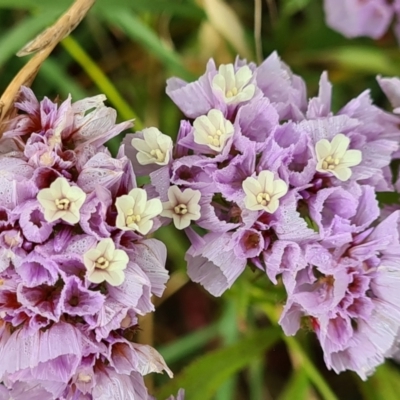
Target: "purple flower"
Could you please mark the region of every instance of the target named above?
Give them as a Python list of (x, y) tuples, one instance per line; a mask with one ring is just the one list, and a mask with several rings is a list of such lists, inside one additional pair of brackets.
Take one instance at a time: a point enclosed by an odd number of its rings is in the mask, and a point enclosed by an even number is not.
[(296, 273), (296, 284), (290, 294), (281, 319), (282, 326), (286, 334), (293, 334), (300, 328), (300, 318), (307, 317), (321, 344), (327, 366), (338, 372), (348, 369), (355, 370), (364, 380), (387, 357), (393, 356), (400, 323), (400, 311), (398, 304), (396, 287), (399, 268), (398, 259), (400, 248), (398, 229), (399, 212), (395, 212), (376, 227), (356, 236), (352, 242), (335, 251), (329, 251), (317, 244), (306, 246), (304, 256), (308, 266)]
[(292, 73), (289, 67), (281, 60), (275, 51), (256, 69), (256, 81), (259, 88), (275, 107), (281, 120), (290, 119), (296, 121), (302, 119), (307, 106), (307, 99), (305, 83), (302, 78)]
[(210, 233), (202, 237), (198, 236), (195, 232), (191, 232), (189, 236), (192, 244), (185, 257), (188, 264), (188, 276), (195, 282), (199, 283), (215, 296), (220, 296), (224, 292), (231, 287), (234, 282), (246, 267), (247, 262), (246, 258), (238, 259), (234, 251), (234, 242), (232, 239), (232, 234), (227, 233), (221, 234)]
[[(0, 397), (51, 399), (86, 400), (113, 398), (117, 386), (121, 398), (148, 398), (142, 375), (152, 372), (169, 371), (162, 358), (155, 350), (126, 341), (127, 329), (138, 329), (138, 315), (153, 311), (152, 294), (162, 296), (168, 277), (165, 246), (154, 239), (147, 240), (143, 235), (156, 230), (161, 222), (151, 219), (162, 211), (161, 202), (154, 190), (137, 189), (132, 165), (121, 146), (115, 159), (103, 144), (132, 124), (128, 122), (116, 125), (116, 112), (102, 104), (106, 98), (102, 95), (72, 103), (70, 97), (59, 106), (48, 99), (38, 102), (29, 88), (22, 88), (20, 101), (15, 105), (23, 112), (14, 119), (1, 141), (0, 160), (0, 201), (0, 357), (7, 364), (0, 367)], [(126, 210), (126, 218), (139, 217), (137, 224), (140, 235), (120, 228), (116, 199), (128, 197), (132, 190), (139, 191), (144, 199), (151, 194), (150, 205), (155, 205), (158, 210), (149, 210), (147, 226), (143, 210)]]
[(21, 258), (17, 258), (15, 261), (16, 267), (16, 271), (21, 278), (25, 286), (29, 287), (33, 287), (44, 284), (53, 285), (57, 282), (59, 272), (58, 265), (52, 260), (44, 257), (32, 251), (28, 256)]
[(93, 315), (100, 311), (105, 300), (105, 296), (104, 296), (98, 292), (89, 290), (84, 286), (81, 280), (74, 276), (73, 276), (66, 279), (64, 288), (61, 295), (63, 304), (62, 308), (65, 313), (72, 316), (78, 316)]
[[(23, 235), (32, 242), (38, 243), (42, 243), (49, 238), (53, 231), (54, 223), (47, 221), (42, 211), (40, 204), (36, 201), (32, 200), (24, 203), (22, 210), (20, 210), (20, 216), (19, 223), (21, 227)], [(19, 210), (14, 210), (18, 212)]]
[(351, 38), (359, 36), (368, 36), (377, 39), (383, 35), (388, 28), (393, 16), (393, 7), (384, 0), (368, 0), (364, 1), (354, 0), (324, 0), (324, 6), (326, 15), (327, 23), (331, 28), (338, 31), (347, 37)]

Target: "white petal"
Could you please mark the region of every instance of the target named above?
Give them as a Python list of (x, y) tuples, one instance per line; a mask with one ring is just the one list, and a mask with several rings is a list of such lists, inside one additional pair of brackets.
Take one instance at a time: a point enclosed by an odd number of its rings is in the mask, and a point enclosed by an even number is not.
[(218, 92), (222, 92), (223, 96), (225, 96), (226, 87), (226, 83), (224, 77), (220, 74), (219, 73), (215, 75), (212, 81), (212, 88), (213, 90)]
[(288, 190), (288, 186), (283, 180), (279, 179), (273, 182), (273, 194), (272, 192), (274, 198), (278, 199), (282, 197), (286, 194)]
[(276, 197), (272, 197), (268, 205), (266, 206), (265, 210), (270, 213), (273, 214), (278, 209), (279, 205), (279, 201)]
[(137, 224), (138, 228), (136, 230), (140, 233), (144, 235), (146, 235), (151, 229), (153, 225), (153, 221), (151, 220), (142, 220)]
[[(72, 214), (79, 223), (80, 217), (80, 213), (79, 211), (80, 207), (77, 207), (76, 203), (70, 203), (70, 206), (68, 211), (66, 212)], [(64, 217), (63, 218), (64, 220)]]
[(182, 230), (186, 228), (190, 225), (190, 218), (187, 218), (186, 215), (180, 215), (174, 214), (173, 217), (173, 222), (175, 226), (178, 230)]
[(226, 90), (229, 90), (233, 88), (236, 84), (234, 67), (233, 64), (223, 64), (219, 66), (219, 74), (222, 75), (226, 83)]
[(53, 222), (59, 219), (60, 217), (60, 212), (58, 209), (54, 210), (50, 209), (45, 209), (44, 216), (47, 222)]
[[(235, 73), (236, 86), (238, 90), (241, 90), (244, 86), (248, 84), (251, 79), (253, 75), (252, 72), (248, 66), (243, 66)], [(254, 88), (253, 91), (254, 93)]]
[(158, 145), (157, 141), (159, 136), (163, 134), (155, 127), (149, 127), (151, 128), (147, 128), (143, 129), (142, 134), (143, 132), (144, 139), (150, 148), (151, 149), (158, 149)]
[(128, 212), (128, 211), (133, 209), (135, 202), (133, 198), (128, 195), (124, 195), (117, 198), (115, 204), (119, 215), (121, 214), (125, 216)]
[(113, 263), (119, 263), (119, 267), (120, 269), (124, 269), (126, 268), (129, 261), (129, 258), (127, 254), (124, 250), (119, 249), (115, 249), (113, 253), (113, 260), (112, 258)]
[(57, 189), (57, 192), (61, 192), (61, 196), (60, 197), (64, 198), (69, 198), (69, 193), (71, 189), (71, 187), (66, 179), (60, 177), (56, 179), (56, 180), (51, 186), (52, 188), (53, 184), (56, 191)]
[(273, 193), (274, 189), (273, 183), (274, 181), (274, 175), (271, 171), (265, 170), (266, 171), (261, 171), (257, 179), (260, 184), (261, 188), (261, 192), (265, 192), (271, 194)]
[(329, 141), (325, 139), (321, 139), (316, 143), (315, 148), (316, 153), (318, 162), (319, 161), (322, 160), (329, 156), (331, 153), (331, 145)]
[(136, 155), (136, 158), (140, 165), (145, 165), (154, 164), (156, 161), (156, 159), (147, 153), (138, 152)]
[(157, 139), (158, 147), (166, 154), (168, 153), (173, 146), (173, 142), (171, 138), (168, 135), (162, 134), (160, 135), (159, 135)]
[[(163, 210), (160, 215), (160, 216), (169, 218), (173, 218), (173, 217), (175, 214), (172, 208), (162, 208), (164, 209)], [(164, 206), (164, 204), (168, 204), (166, 203), (163, 203), (163, 206), (163, 207), (167, 207), (168, 206)], [(168, 203), (169, 204), (170, 204), (169, 202)]]
[(141, 215), (145, 209), (147, 200), (147, 193), (144, 189), (138, 188), (134, 188), (129, 192), (129, 196), (134, 200), (133, 205), (134, 203), (133, 209), (134, 215)]
[(108, 276), (105, 277), (105, 280), (112, 286), (118, 286), (122, 284), (124, 282), (125, 278), (125, 274), (123, 270), (121, 270), (109, 271), (107, 268)]
[(362, 160), (362, 152), (359, 150), (348, 150), (343, 157), (340, 162), (340, 164), (349, 167), (355, 166), (360, 164)]
[(191, 206), (196, 205), (199, 203), (201, 197), (201, 193), (199, 190), (185, 189), (183, 193), (184, 198), (183, 196), (184, 204), (185, 204), (190, 208)]
[(147, 143), (146, 144), (145, 140), (137, 138), (133, 138), (131, 142), (132, 147), (133, 147), (138, 151), (145, 153), (150, 153), (151, 149)]
[(161, 213), (163, 209), (161, 201), (158, 199), (150, 199), (146, 204), (145, 210), (142, 214), (143, 217), (153, 218)]
[(73, 225), (79, 222), (80, 219), (79, 212), (77, 214), (72, 212), (70, 210), (66, 211), (63, 211), (65, 214), (59, 218)]
[(343, 157), (348, 147), (350, 142), (349, 138), (342, 134), (337, 134), (333, 139), (331, 142), (331, 155), (335, 158), (339, 158), (339, 159)]
[(256, 196), (260, 193), (262, 192), (262, 188), (258, 180), (252, 177), (247, 177), (242, 183), (242, 187), (247, 196), (251, 195)]
[(70, 201), (75, 203), (76, 207), (79, 209), (83, 204), (86, 198), (86, 193), (80, 188), (76, 186), (74, 187), (70, 187), (70, 189), (67, 197)]
[(112, 260), (115, 247), (113, 240), (109, 238), (105, 239), (103, 239), (97, 244), (96, 248), (100, 253), (103, 256), (108, 260)]
[(346, 181), (351, 177), (352, 173), (351, 169), (346, 167), (347, 166), (338, 165), (334, 170), (330, 171), (334, 175), (340, 180), (342, 181)]
[(245, 206), (247, 209), (252, 210), (260, 210), (264, 207), (258, 203), (256, 197), (252, 194), (251, 193), (247, 195), (244, 200)]
[(88, 275), (88, 280), (93, 283), (97, 283), (96, 284), (104, 282), (108, 276), (108, 273), (105, 271), (96, 269)]
[(225, 120), (225, 119), (222, 112), (220, 110), (216, 109), (213, 109), (208, 112), (207, 116), (212, 125), (217, 129), (221, 129), (221, 126)]
[(255, 90), (255, 86), (251, 84), (247, 86), (236, 95), (238, 96), (233, 97), (235, 103), (238, 103), (247, 101), (253, 98), (254, 96)]

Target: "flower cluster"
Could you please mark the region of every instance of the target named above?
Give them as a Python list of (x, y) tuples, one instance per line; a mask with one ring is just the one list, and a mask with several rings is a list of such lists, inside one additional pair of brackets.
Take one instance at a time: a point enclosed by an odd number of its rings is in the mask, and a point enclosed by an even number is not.
[[(285, 332), (292, 336), (302, 325), (314, 330), (320, 341), (328, 367), (338, 372), (347, 369), (355, 370), (364, 379), (384, 358), (392, 356), (400, 324), (399, 290), (400, 248), (398, 229), (399, 215), (397, 210), (381, 221), (375, 192), (393, 190), (392, 177), (389, 165), (397, 153), (400, 136), (400, 118), (373, 105), (368, 90), (335, 113), (331, 111), (331, 85), (325, 72), (321, 76), (318, 96), (308, 100), (304, 80), (294, 75), (274, 52), (259, 66), (237, 59), (234, 64), (217, 66), (210, 60), (204, 75), (190, 84), (174, 77), (167, 82), (167, 93), (186, 117), (181, 123), (175, 146), (168, 137), (155, 128), (148, 128), (134, 135), (127, 135), (124, 143), (137, 173), (150, 176), (150, 191), (156, 193), (163, 202), (162, 216), (172, 220), (177, 229), (184, 229), (192, 245), (186, 253), (188, 273), (192, 280), (201, 284), (213, 295), (219, 296), (230, 287), (247, 266), (264, 271), (273, 283), (281, 282), (287, 290), (287, 300), (280, 322)], [(386, 92), (395, 91), (391, 81), (379, 79)]]
[(391, 1), (383, 0), (324, 0), (324, 6), (326, 18), (328, 26), (349, 38), (363, 36), (367, 36), (376, 39), (381, 38), (388, 29), (394, 17), (397, 18), (394, 27), (394, 33), (400, 43), (400, 0), (395, 0)]
[(70, 97), (59, 106), (48, 99), (38, 102), (30, 89), (22, 88), (21, 96), (16, 105), (20, 112), (10, 125), (0, 141), (0, 380), (0, 398), (53, 400), (58, 399), (107, 400), (148, 399), (143, 376), (151, 372), (169, 371), (162, 358), (152, 347), (133, 342), (139, 317), (154, 310), (151, 295), (161, 296), (168, 278), (165, 246), (159, 241), (144, 237), (160, 227), (161, 200), (154, 198), (149, 199), (146, 190), (137, 187), (132, 165), (121, 147), (116, 158), (112, 156), (103, 143), (131, 126), (131, 122), (116, 124), (116, 111), (103, 105), (105, 97), (101, 95), (72, 103)]

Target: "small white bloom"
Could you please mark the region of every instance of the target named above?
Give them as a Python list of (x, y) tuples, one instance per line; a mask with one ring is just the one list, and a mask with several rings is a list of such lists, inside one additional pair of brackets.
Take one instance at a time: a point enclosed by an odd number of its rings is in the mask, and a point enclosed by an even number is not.
[(78, 376), (78, 382), (86, 383), (90, 383), (92, 380), (92, 376), (88, 374), (83, 373), (79, 373)]
[(163, 211), (161, 212), (161, 216), (172, 218), (176, 228), (180, 230), (187, 228), (190, 224), (190, 220), (198, 220), (200, 217), (200, 205), (198, 204), (202, 193), (198, 190), (186, 189), (181, 191), (178, 186), (171, 186), (168, 190), (168, 202), (162, 203), (163, 207)]
[(138, 161), (142, 165), (154, 164), (161, 165), (168, 165), (173, 145), (172, 139), (168, 136), (160, 132), (157, 128), (151, 127), (152, 128), (147, 128), (142, 131), (143, 135), (143, 139), (136, 138), (132, 139), (131, 144), (138, 152), (136, 156)]
[(243, 189), (246, 194), (245, 199), (244, 198), (246, 208), (250, 210), (264, 210), (269, 213), (274, 213), (279, 206), (279, 199), (287, 193), (288, 189), (288, 185), (281, 179), (274, 179), (274, 175), (271, 171), (265, 170), (266, 171), (261, 171), (257, 178), (249, 177), (244, 180), (242, 184)]
[(318, 162), (316, 168), (317, 171), (327, 173), (327, 172), (332, 174), (340, 180), (345, 181), (349, 179), (352, 174), (350, 167), (360, 164), (362, 159), (362, 154), (360, 150), (348, 150), (350, 139), (343, 134), (337, 134), (330, 143), (327, 139), (321, 139), (316, 143), (315, 148)]
[(130, 191), (128, 195), (124, 195), (116, 199), (116, 206), (118, 213), (116, 221), (116, 226), (122, 230), (133, 230), (145, 235), (149, 232), (153, 225), (152, 219), (161, 213), (162, 209), (162, 205), (160, 199), (152, 199), (147, 202), (147, 194), (144, 189), (136, 188)]
[(223, 65), (225, 64), (219, 66), (218, 72), (214, 77), (212, 81), (212, 89), (217, 92), (221, 93), (226, 104), (237, 104), (249, 100), (254, 97), (255, 89), (255, 85), (249, 83), (253, 76), (252, 72), (248, 66), (243, 66), (235, 72), (233, 64)]
[(227, 140), (234, 134), (234, 128), (231, 122), (225, 119), (222, 112), (216, 109), (213, 109), (208, 112), (207, 116), (201, 116), (195, 119), (193, 123), (194, 131), (194, 141), (199, 144), (206, 145), (217, 152), (221, 152), (223, 149)]
[(85, 192), (80, 188), (76, 186), (70, 186), (68, 182), (65, 178), (59, 177), (47, 188), (40, 190), (37, 196), (37, 199), (44, 209), (44, 217), (48, 222), (52, 222), (61, 219), (69, 223), (74, 224), (80, 221), (80, 215), (79, 211), (86, 198)]
[(122, 284), (125, 278), (124, 270), (125, 270), (129, 261), (129, 257), (125, 251), (117, 249), (115, 249), (115, 245), (112, 239), (109, 238), (103, 239), (97, 244), (96, 248), (88, 250), (83, 256), (84, 260), (84, 264), (88, 272), (88, 280), (93, 283), (99, 283), (106, 281), (113, 286), (118, 286)]

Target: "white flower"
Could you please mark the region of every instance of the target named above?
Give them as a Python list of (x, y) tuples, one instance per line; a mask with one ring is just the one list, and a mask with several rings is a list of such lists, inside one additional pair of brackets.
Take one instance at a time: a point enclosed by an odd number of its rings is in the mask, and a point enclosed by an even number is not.
[(274, 175), (271, 171), (265, 170), (266, 171), (261, 171), (257, 178), (249, 177), (244, 180), (242, 184), (243, 189), (247, 196), (244, 198), (246, 208), (250, 210), (264, 210), (269, 213), (274, 213), (279, 206), (279, 199), (287, 193), (288, 187), (284, 181), (280, 179), (274, 179)]
[(117, 249), (115, 249), (115, 245), (112, 239), (108, 238), (106, 239), (102, 239), (97, 245), (95, 249), (88, 250), (83, 256), (85, 266), (88, 272), (88, 280), (93, 283), (99, 283), (106, 281), (113, 286), (118, 286), (122, 284), (125, 278), (124, 270), (125, 270), (129, 261), (129, 257), (125, 251)]
[(221, 152), (223, 149), (227, 140), (234, 134), (234, 128), (231, 122), (225, 119), (222, 112), (216, 109), (213, 109), (208, 112), (207, 116), (201, 116), (195, 119), (193, 123), (194, 131), (194, 141), (199, 144), (206, 145), (217, 152)]
[(352, 174), (350, 167), (360, 164), (362, 159), (362, 154), (360, 150), (347, 150), (350, 142), (349, 138), (342, 134), (337, 134), (330, 143), (327, 139), (321, 139), (316, 143), (315, 148), (318, 162), (316, 168), (317, 171), (326, 173), (327, 172), (332, 174), (340, 180), (345, 181), (349, 179)]
[(168, 136), (160, 132), (157, 128), (151, 127), (152, 128), (147, 128), (142, 131), (144, 139), (134, 138), (131, 142), (132, 145), (138, 152), (136, 156), (138, 161), (141, 165), (155, 164), (160, 165), (168, 165), (173, 145), (172, 139)]
[(48, 222), (52, 222), (61, 219), (69, 223), (74, 224), (80, 221), (80, 215), (79, 211), (86, 198), (85, 192), (80, 188), (76, 186), (70, 186), (68, 182), (65, 178), (59, 177), (47, 188), (40, 190), (37, 196), (37, 199), (44, 209), (44, 217)]
[(162, 205), (160, 199), (152, 199), (147, 202), (147, 194), (144, 189), (136, 188), (130, 191), (128, 195), (124, 195), (116, 199), (116, 206), (118, 213), (116, 221), (116, 226), (122, 230), (133, 230), (145, 235), (149, 232), (153, 225), (152, 218), (160, 214), (162, 210)]
[(255, 85), (249, 83), (253, 76), (252, 72), (248, 66), (243, 66), (235, 73), (233, 64), (223, 65), (225, 64), (219, 66), (218, 73), (214, 77), (212, 81), (212, 89), (217, 92), (221, 93), (226, 104), (237, 104), (249, 100), (254, 97), (255, 89)]
[(198, 204), (201, 196), (201, 192), (197, 190), (187, 189), (181, 191), (178, 186), (171, 186), (168, 190), (168, 202), (162, 203), (163, 207), (163, 211), (161, 212), (161, 216), (172, 218), (176, 228), (180, 230), (187, 228), (190, 224), (190, 220), (198, 220), (200, 217), (200, 205)]

